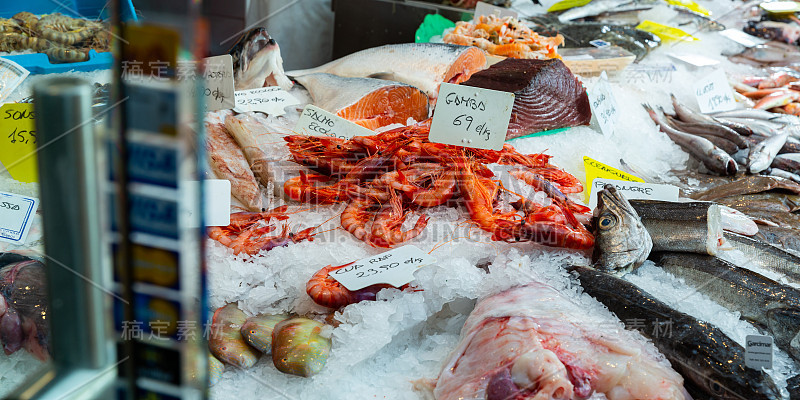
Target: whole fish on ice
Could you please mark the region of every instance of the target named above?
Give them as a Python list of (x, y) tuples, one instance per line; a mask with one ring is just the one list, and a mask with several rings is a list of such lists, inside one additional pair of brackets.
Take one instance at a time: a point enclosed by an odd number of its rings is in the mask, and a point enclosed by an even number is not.
[(597, 195), (597, 217), (595, 225), (595, 247), (593, 257), (596, 266), (602, 270), (623, 275), (639, 267), (647, 258), (654, 243), (636, 211), (624, 196), (611, 185), (607, 185)]
[(748, 157), (748, 168), (749, 172), (754, 174), (765, 170), (770, 167), (772, 162), (786, 142), (788, 138), (788, 131), (765, 139), (752, 148)]
[(462, 328), (460, 342), (448, 357), (435, 384), (434, 394), (437, 400), (474, 399), (498, 400), (513, 399), (585, 399), (595, 393), (603, 393), (608, 400), (630, 399), (689, 399), (683, 388), (683, 378), (670, 368), (656, 352), (639, 337), (623, 330), (615, 324), (589, 323), (594, 317), (580, 304), (564, 296), (551, 287), (540, 283), (530, 283), (524, 286), (513, 288), (479, 301)]
[(452, 83), (460, 83), (466, 80), (475, 72), (485, 67), (486, 61), (485, 52), (475, 47), (438, 43), (406, 43), (387, 45), (363, 50), (346, 56), (315, 68), (287, 72), (289, 76), (295, 77), (321, 72), (346, 77), (366, 77), (384, 79), (405, 83), (423, 90), (434, 103), (437, 96), (439, 84), (443, 82)]
[(233, 61), (234, 81), (236, 90), (252, 89), (267, 86), (278, 86), (287, 91), (292, 88), (292, 83), (284, 73), (283, 62), (278, 44), (270, 36), (264, 28), (258, 27), (243, 34), (229, 52)]
[(649, 200), (631, 200), (630, 204), (636, 210), (653, 241), (653, 251), (675, 251), (715, 255), (723, 235), (721, 220), (721, 213), (718, 205), (710, 202), (672, 202)]

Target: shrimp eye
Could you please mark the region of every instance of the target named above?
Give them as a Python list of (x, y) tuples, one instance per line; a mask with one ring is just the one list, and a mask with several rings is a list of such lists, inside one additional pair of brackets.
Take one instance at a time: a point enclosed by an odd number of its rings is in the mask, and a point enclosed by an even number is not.
[(715, 380), (709, 380), (708, 385), (709, 388), (711, 392), (712, 393), (716, 396), (720, 396), (724, 393), (724, 389), (722, 385), (718, 382)]
[(614, 226), (616, 221), (613, 217), (609, 216), (602, 216), (599, 221), (599, 225), (600, 229), (608, 229)]

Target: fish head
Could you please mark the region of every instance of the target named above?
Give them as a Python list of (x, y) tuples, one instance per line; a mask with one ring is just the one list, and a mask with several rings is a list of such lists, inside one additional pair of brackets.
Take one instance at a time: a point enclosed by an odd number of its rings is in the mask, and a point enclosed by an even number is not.
[(593, 260), (599, 269), (604, 271), (622, 275), (633, 270), (641, 265), (646, 259), (652, 248), (652, 240), (638, 215), (626, 198), (611, 185), (606, 185), (604, 189), (598, 192), (598, 204), (596, 209), (595, 234), (596, 242), (593, 256)]
[(263, 87), (265, 83), (272, 85), (278, 85), (288, 91), (291, 87), (291, 81), (284, 75), (283, 62), (278, 44), (262, 26), (251, 30), (244, 34), (229, 52), (232, 57), (234, 74), (237, 90)]

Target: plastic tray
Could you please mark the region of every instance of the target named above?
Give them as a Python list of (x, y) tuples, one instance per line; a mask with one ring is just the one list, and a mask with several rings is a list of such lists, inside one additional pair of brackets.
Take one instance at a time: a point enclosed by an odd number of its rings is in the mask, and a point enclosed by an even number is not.
[[(80, 17), (92, 19), (108, 19), (110, 14), (109, 5), (111, 0), (62, 0), (58, 1), (48, 0), (28, 0), (24, 2), (10, 1), (0, 1), (0, 18), (9, 18), (21, 11), (27, 11), (38, 15), (58, 12), (73, 17)], [(51, 63), (46, 55), (41, 53), (16, 55), (2, 57), (13, 61), (30, 71), (31, 74), (61, 73), (71, 71), (88, 71), (111, 68), (113, 61), (113, 55), (109, 52), (96, 52), (90, 49), (88, 61), (73, 63)], [(137, 18), (131, 0), (127, 0), (122, 11), (123, 20), (136, 22)]]

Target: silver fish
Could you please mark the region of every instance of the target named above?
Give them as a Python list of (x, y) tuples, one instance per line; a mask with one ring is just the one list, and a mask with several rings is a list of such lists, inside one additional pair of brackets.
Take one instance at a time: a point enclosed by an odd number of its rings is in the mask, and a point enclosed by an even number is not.
[(779, 168), (796, 174), (800, 172), (800, 153), (792, 153), (788, 154), (780, 154), (775, 157), (772, 162), (771, 167), (775, 168)]
[(561, 23), (566, 23), (576, 19), (598, 15), (633, 1), (629, 0), (595, 0), (586, 5), (570, 9), (559, 15), (558, 18)]
[(749, 172), (753, 174), (766, 170), (770, 165), (775, 157), (787, 141), (788, 135), (788, 131), (765, 139), (752, 148), (748, 159), (748, 163), (747, 167)]
[(652, 239), (654, 251), (674, 251), (691, 252), (714, 255), (723, 236), (720, 208), (715, 204), (710, 202), (669, 202), (646, 200), (631, 200), (630, 204), (636, 211)]
[(772, 176), (782, 177), (783, 178), (792, 180), (792, 181), (800, 183), (800, 175), (787, 171), (777, 168), (771, 168), (769, 171), (769, 175)]
[(763, 192), (778, 189), (790, 191), (796, 194), (800, 194), (800, 185), (792, 181), (780, 178), (760, 175), (750, 175), (732, 182), (719, 184), (704, 191), (692, 194), (690, 198), (703, 201), (714, 201), (726, 197)]
[(595, 234), (595, 245), (593, 257), (595, 264), (599, 269), (617, 274), (621, 276), (639, 267), (646, 259), (653, 245), (651, 238), (635, 210), (624, 196), (617, 191), (612, 185), (607, 185), (597, 195), (598, 204), (596, 210), (597, 216)]
[(734, 248), (740, 251), (752, 262), (760, 267), (783, 275), (793, 282), (800, 283), (800, 257), (797, 256), (769, 243), (754, 239), (747, 236), (731, 233), (726, 233), (725, 237), (728, 243)]
[(284, 74), (283, 63), (278, 44), (269, 35), (265, 28), (257, 27), (243, 34), (229, 52), (233, 59), (234, 80), (236, 90), (259, 88), (265, 86), (279, 86), (286, 91), (292, 88), (292, 81)]

